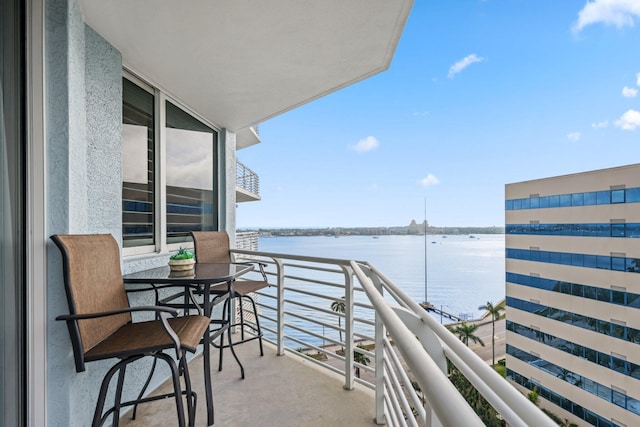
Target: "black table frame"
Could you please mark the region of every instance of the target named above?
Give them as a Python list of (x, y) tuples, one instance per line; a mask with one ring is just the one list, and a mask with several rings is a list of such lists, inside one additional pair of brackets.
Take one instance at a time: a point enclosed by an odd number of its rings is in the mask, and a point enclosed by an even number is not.
[[(160, 267), (124, 275), (123, 279), (125, 284), (137, 284), (150, 285), (150, 288), (130, 288), (126, 290), (136, 292), (153, 290), (156, 294), (156, 300), (158, 300), (158, 290), (170, 287), (181, 287), (185, 289), (185, 303), (188, 298), (187, 293), (194, 290), (203, 295), (203, 310), (205, 316), (211, 318), (213, 307), (234, 293), (233, 286), (233, 280), (254, 269), (252, 264), (234, 263), (196, 263), (193, 271), (181, 272), (171, 272), (168, 266)], [(212, 341), (227, 331), (231, 351), (241, 370), (241, 377), (244, 378), (244, 369), (233, 348), (232, 331), (229, 326), (232, 318), (232, 304), (228, 304), (227, 320), (212, 319), (212, 323), (220, 326), (214, 330), (207, 328), (203, 340), (204, 375), (208, 425), (212, 425), (214, 421), (213, 398), (212, 391), (210, 350), (213, 346)], [(212, 291), (212, 286), (221, 284), (226, 282), (227, 286), (224, 291)], [(175, 306), (181, 308), (187, 306), (184, 304), (176, 304)]]

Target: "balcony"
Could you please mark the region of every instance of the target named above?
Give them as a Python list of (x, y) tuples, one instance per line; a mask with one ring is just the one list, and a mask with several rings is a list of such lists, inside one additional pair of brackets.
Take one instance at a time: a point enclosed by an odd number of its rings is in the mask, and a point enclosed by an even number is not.
[[(554, 422), (404, 293), (381, 272), (367, 262), (270, 253), (235, 248), (236, 258), (265, 262), (272, 286), (257, 295), (261, 325), (268, 343), (264, 357), (260, 357), (256, 344), (243, 344), (237, 348), (246, 368), (246, 379), (242, 381), (234, 359), (225, 355), (224, 369), (213, 374), (216, 425), (250, 426), (255, 425), (366, 425), (385, 424), (393, 426), (479, 426), (484, 425), (447, 378), (447, 360), (457, 367), (498, 413), (498, 417), (511, 426), (555, 426)], [(123, 425), (174, 425), (176, 420), (172, 405), (159, 402), (141, 408), (136, 422), (129, 422), (127, 413), (123, 418)], [(190, 363), (195, 387), (202, 383), (200, 356)], [(205, 417), (202, 400), (198, 409), (197, 425), (202, 425)]]
[(236, 202), (242, 202), (257, 201), (261, 200), (259, 192), (259, 176), (253, 171), (239, 161), (236, 161)]

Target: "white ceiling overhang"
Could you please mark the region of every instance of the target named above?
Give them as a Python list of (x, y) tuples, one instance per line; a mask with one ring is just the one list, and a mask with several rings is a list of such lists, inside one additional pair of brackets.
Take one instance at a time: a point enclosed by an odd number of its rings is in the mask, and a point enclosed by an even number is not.
[(218, 126), (236, 131), (261, 122), (387, 69), (390, 64), (414, 0), (83, 0), (79, 0), (85, 22), (122, 53), (124, 65)]

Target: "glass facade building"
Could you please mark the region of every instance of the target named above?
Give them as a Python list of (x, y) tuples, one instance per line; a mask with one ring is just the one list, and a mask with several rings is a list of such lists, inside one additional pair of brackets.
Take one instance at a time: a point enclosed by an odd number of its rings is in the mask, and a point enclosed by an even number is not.
[(640, 164), (511, 184), (505, 187), (505, 240), (507, 327), (507, 378), (525, 393), (535, 389), (541, 397), (541, 406), (561, 417), (579, 425), (614, 426), (640, 425), (640, 315), (640, 227)]

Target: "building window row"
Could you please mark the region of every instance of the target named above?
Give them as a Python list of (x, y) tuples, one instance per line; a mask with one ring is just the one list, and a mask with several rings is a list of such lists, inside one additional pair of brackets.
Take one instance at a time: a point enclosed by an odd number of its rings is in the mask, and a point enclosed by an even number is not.
[(506, 306), (565, 323), (571, 325), (637, 344), (640, 344), (640, 330), (623, 325), (594, 318), (562, 310), (532, 302), (510, 297), (506, 297)]
[(535, 196), (524, 198), (505, 200), (505, 210), (514, 210), (554, 208), (584, 206), (603, 205), (625, 203), (633, 203), (640, 202), (640, 188), (630, 188), (628, 189), (618, 189), (588, 192), (543, 196)]
[(640, 238), (640, 223), (582, 223), (578, 224), (507, 224), (505, 228), (505, 233), (513, 235), (533, 235), (556, 236), (572, 236), (595, 237), (603, 237)]
[(617, 290), (585, 285), (545, 278), (509, 272), (506, 273), (506, 282), (535, 288), (594, 300), (635, 308), (640, 308), (640, 294)]
[(506, 258), (547, 263), (557, 264), (589, 268), (595, 268), (607, 270), (627, 272), (640, 273), (640, 259), (617, 256), (598, 255), (558, 252), (545, 251), (534, 249), (524, 249), (506, 248)]
[(586, 391), (635, 414), (640, 415), (640, 400), (631, 397), (610, 387), (603, 385), (581, 375), (575, 373), (555, 364), (510, 345), (506, 345), (507, 354), (541, 370), (562, 380)]
[(566, 340), (519, 324), (511, 321), (506, 321), (506, 329), (519, 335), (539, 342), (548, 346), (584, 359), (608, 368), (612, 370), (640, 380), (640, 365), (628, 361)]
[(615, 423), (597, 414), (556, 393), (534, 381), (516, 372), (511, 369), (507, 368), (506, 378), (511, 381), (533, 391), (535, 389), (540, 396), (548, 401), (569, 412), (588, 423), (594, 426), (601, 427), (620, 427)]

